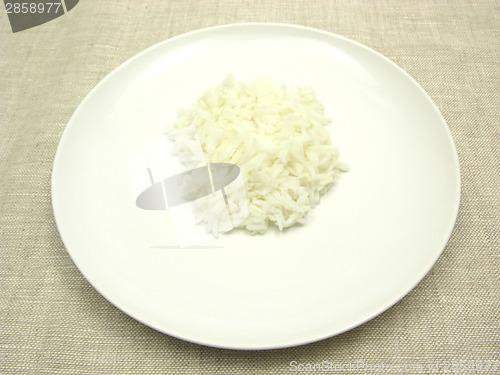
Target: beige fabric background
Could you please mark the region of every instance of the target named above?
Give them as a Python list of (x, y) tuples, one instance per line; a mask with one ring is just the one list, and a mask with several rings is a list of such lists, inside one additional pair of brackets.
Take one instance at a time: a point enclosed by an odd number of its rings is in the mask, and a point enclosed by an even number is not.
[[(425, 364), (439, 362), (439, 371), (452, 370), (452, 361), (496, 361), (496, 368), (481, 373), (500, 373), (500, 214), (500, 126), (499, 122), (500, 50), (500, 1), (301, 1), (269, 0), (193, 1), (82, 0), (71, 12), (49, 23), (13, 34), (2, 5), (0, 13), (0, 374), (138, 374), (291, 374), (290, 361), (306, 364), (329, 361), (335, 364), (363, 361), (368, 364), (421, 364), (424, 371), (382, 371), (378, 373), (437, 373)], [(208, 26), (247, 21), (282, 22), (305, 25), (337, 33), (367, 45), (387, 56), (412, 75), (433, 98), (447, 121), (457, 146), (462, 169), (462, 192), (461, 209), (453, 235), (438, 262), (424, 280), (398, 304), (370, 322), (339, 336), (305, 346), (271, 351), (235, 351), (210, 348), (182, 341), (157, 332), (133, 320), (111, 305), (90, 286), (72, 263), (59, 237), (52, 215), (50, 196), (50, 173), (57, 145), (68, 120), (81, 101), (98, 82), (121, 63), (149, 46), (181, 33)], [(477, 373), (477, 368), (469, 368), (455, 368), (456, 373)], [(365, 369), (351, 373), (376, 373)]]

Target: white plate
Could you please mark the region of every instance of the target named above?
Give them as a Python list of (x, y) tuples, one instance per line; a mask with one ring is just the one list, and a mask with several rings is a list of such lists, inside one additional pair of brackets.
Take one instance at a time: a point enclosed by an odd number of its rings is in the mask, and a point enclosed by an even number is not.
[[(286, 347), (312, 342), (344, 332), (380, 314), (408, 293), (430, 270), (450, 238), (459, 207), (460, 179), (456, 149), (446, 123), (431, 99), (411, 77), (383, 56), (358, 43), (330, 33), (298, 26), (275, 24), (238, 24), (200, 30), (167, 40), (140, 53), (113, 71), (90, 93), (75, 112), (63, 134), (55, 159), (52, 178), (53, 209), (60, 234), (72, 259), (87, 280), (111, 303), (141, 322), (167, 334), (194, 342), (223, 348), (262, 349)], [(306, 225), (280, 233), (272, 231), (262, 236), (252, 236), (243, 232), (229, 233), (193, 248), (179, 248), (168, 211), (147, 211), (137, 208), (131, 195), (127, 162), (132, 151), (163, 132), (176, 118), (177, 109), (188, 106), (210, 85), (216, 85), (231, 71), (239, 80), (265, 74), (277, 82), (312, 87), (333, 121), (330, 132), (342, 158), (351, 168), (311, 214)]]

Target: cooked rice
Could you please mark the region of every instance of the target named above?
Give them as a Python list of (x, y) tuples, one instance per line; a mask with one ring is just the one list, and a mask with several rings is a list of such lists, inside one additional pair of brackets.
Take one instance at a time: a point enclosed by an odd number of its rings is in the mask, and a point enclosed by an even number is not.
[(219, 86), (209, 88), (190, 109), (180, 109), (178, 119), (171, 130), (186, 129), (179, 132), (170, 132), (171, 139), (175, 141), (175, 148), (182, 163), (190, 169), (200, 165), (199, 155), (190, 151), (194, 136), (188, 129), (194, 126), (207, 162), (212, 163), (228, 162), (239, 166), (244, 180), (249, 215), (240, 226), (252, 232), (265, 232), (272, 223), (281, 230), (297, 223), (304, 223), (308, 212), (320, 202), (320, 198), (333, 184), (340, 171), (347, 171), (347, 166), (338, 160), (338, 150), (332, 143), (326, 126), (331, 123), (324, 113), (324, 106), (319, 102), (311, 88), (279, 86), (266, 77), (259, 77), (250, 82), (237, 82), (232, 75), (228, 75)]

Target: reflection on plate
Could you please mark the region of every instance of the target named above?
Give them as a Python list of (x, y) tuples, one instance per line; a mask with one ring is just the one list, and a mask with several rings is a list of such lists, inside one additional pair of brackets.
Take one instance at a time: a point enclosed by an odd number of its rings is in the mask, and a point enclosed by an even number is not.
[[(68, 252), (83, 275), (106, 299), (134, 318), (164, 333), (197, 343), (225, 348), (262, 349), (285, 347), (312, 342), (344, 332), (380, 314), (404, 296), (426, 275), (441, 253), (453, 229), (459, 205), (460, 179), (457, 155), (448, 127), (433, 102), (417, 83), (393, 63), (372, 50), (346, 38), (310, 28), (277, 24), (238, 24), (205, 29), (172, 38), (137, 55), (108, 75), (79, 106), (63, 134), (55, 159), (52, 177), (52, 202), (57, 225)], [(128, 158), (134, 150), (163, 132), (177, 117), (176, 110), (190, 105), (209, 85), (217, 85), (228, 72), (240, 79), (250, 79), (257, 75), (269, 75), (275, 82), (312, 87), (332, 120), (331, 135), (349, 169), (309, 216), (307, 224), (254, 237), (239, 229), (193, 247), (179, 249), (172, 219), (165, 210), (150, 211), (137, 208), (129, 183)], [(173, 157), (166, 160), (171, 171), (184, 172)]]

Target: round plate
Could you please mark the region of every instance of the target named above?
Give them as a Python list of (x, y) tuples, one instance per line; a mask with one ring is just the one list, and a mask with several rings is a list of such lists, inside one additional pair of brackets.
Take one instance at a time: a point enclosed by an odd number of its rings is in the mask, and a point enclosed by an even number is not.
[[(112, 304), (136, 319), (164, 333), (193, 342), (223, 348), (250, 349), (280, 348), (312, 342), (344, 332), (380, 314), (408, 293), (429, 272), (449, 239), (457, 216), (460, 194), (460, 175), (456, 149), (445, 120), (427, 94), (408, 74), (384, 57), (363, 45), (333, 34), (309, 28), (282, 24), (236, 24), (200, 30), (170, 39), (148, 49), (121, 65), (94, 88), (75, 112), (63, 134), (55, 158), (52, 177), (52, 202), (58, 229), (71, 258), (88, 281)], [(177, 109), (190, 106), (210, 85), (218, 85), (229, 72), (241, 81), (265, 74), (276, 82), (313, 88), (332, 120), (331, 137), (340, 152), (340, 159), (351, 167), (309, 215), (307, 223), (281, 232), (272, 230), (263, 235), (251, 235), (244, 231), (233, 231), (188, 248), (180, 248), (169, 211), (150, 211), (137, 208), (130, 186), (128, 161), (132, 152), (160, 134), (177, 119)], [(173, 157), (164, 162), (176, 163)]]

